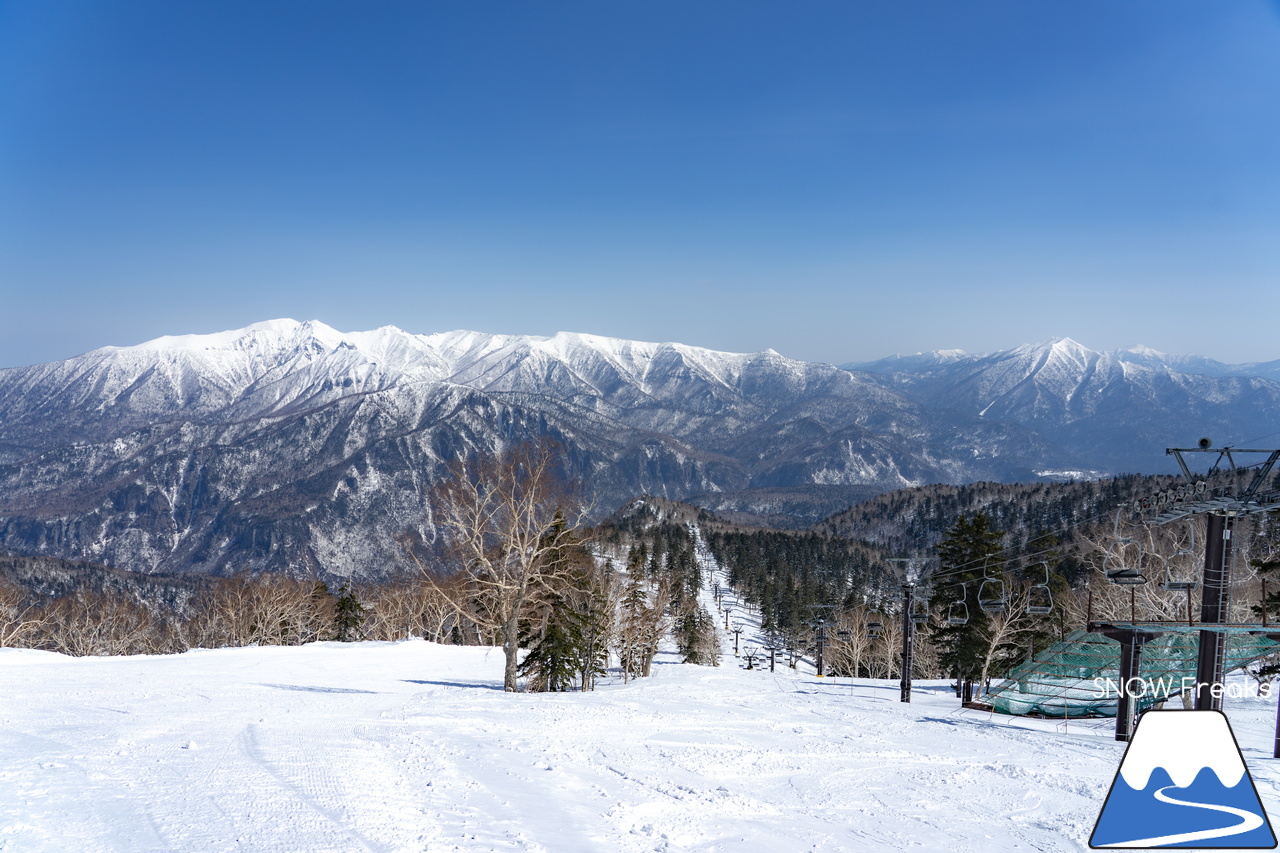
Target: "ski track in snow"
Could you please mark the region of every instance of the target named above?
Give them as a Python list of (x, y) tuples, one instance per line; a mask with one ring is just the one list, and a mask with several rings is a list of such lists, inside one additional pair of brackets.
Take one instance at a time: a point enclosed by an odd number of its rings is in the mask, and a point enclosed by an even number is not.
[[(504, 694), (500, 650), (420, 642), (338, 644), (196, 651), (177, 656), (73, 659), (39, 651), (0, 650), (0, 852), (5, 853), (224, 853), (408, 853), (412, 851), (734, 851), (1080, 851), (1086, 844), (1123, 752), (1107, 721), (1057, 723), (963, 711), (944, 681), (920, 683), (909, 706), (899, 703), (897, 681), (816, 679), (811, 669), (742, 670), (728, 635), (721, 668), (687, 666), (663, 652), (648, 679), (602, 682), (593, 694)], [(1280, 774), (1269, 761), (1273, 703), (1241, 700), (1227, 708), (1265, 805), (1276, 798)], [(749, 614), (738, 608), (749, 628), (742, 642), (756, 642)]]

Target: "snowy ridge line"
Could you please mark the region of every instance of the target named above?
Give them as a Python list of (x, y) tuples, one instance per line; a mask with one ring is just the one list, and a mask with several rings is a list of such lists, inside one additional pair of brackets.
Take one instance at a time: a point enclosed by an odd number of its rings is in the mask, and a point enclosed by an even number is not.
[[(455, 458), (494, 455), (518, 444), (551, 438), (565, 446), (566, 476), (589, 485), (600, 517), (640, 493), (687, 499), (710, 495), (745, 522), (805, 528), (868, 495), (922, 483), (1029, 482), (1046, 472), (1142, 471), (1166, 463), (1149, 454), (1158, 437), (1133, 429), (1135, 423), (1174, 433), (1193, 411), (1199, 423), (1227, 422), (1248, 434), (1274, 432), (1280, 385), (1263, 380), (1178, 380), (1111, 388), (1064, 344), (976, 366), (961, 359), (916, 375), (857, 373), (765, 352), (741, 354), (566, 333), (546, 338), (461, 332), (414, 335), (392, 327), (348, 334), (314, 321), (274, 320), (230, 332), (161, 338), (133, 347), (105, 348), (65, 361), (0, 371), (0, 546), (15, 553), (41, 553), (145, 573), (308, 572), (331, 578), (372, 579), (412, 570), (399, 539), (438, 541), (426, 494)], [(1099, 459), (1100, 448), (1114, 448), (1121, 461)]]

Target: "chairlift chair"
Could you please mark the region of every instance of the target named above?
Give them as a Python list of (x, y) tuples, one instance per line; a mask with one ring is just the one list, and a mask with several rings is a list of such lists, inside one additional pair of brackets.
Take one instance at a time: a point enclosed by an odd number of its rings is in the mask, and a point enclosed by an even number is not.
[(947, 617), (947, 624), (954, 626), (966, 625), (969, 620), (969, 611), (967, 605), (967, 591), (965, 583), (960, 585), (961, 594), (958, 600), (950, 602), (948, 606)]
[(1044, 579), (1043, 583), (1033, 585), (1028, 592), (1028, 602), (1026, 606), (1026, 613), (1034, 615), (1046, 615), (1052, 613), (1054, 608), (1052, 595), (1049, 583), (1049, 569), (1047, 561), (1041, 561), (1044, 572)]
[(1107, 572), (1107, 580), (1113, 584), (1134, 586), (1147, 583), (1147, 580), (1138, 569), (1120, 567), (1122, 568)]
[(883, 623), (880, 621), (868, 621), (866, 624), (867, 637), (870, 639), (876, 639), (883, 635)]
[(1135, 569), (1124, 565), (1123, 553), (1126, 546), (1133, 544), (1133, 539), (1119, 536), (1120, 512), (1117, 512), (1116, 520), (1113, 531), (1113, 539), (1104, 556), (1103, 570), (1109, 582), (1119, 585), (1139, 585), (1147, 582), (1140, 569), (1144, 552), (1142, 544), (1137, 543), (1138, 553)]
[(979, 588), (978, 595), (978, 602), (979, 608), (988, 613), (1002, 613), (1007, 611), (1008, 603), (1005, 584), (1003, 578), (992, 577), (989, 572), (989, 560), (984, 567), (984, 578)]
[(917, 624), (927, 623), (930, 618), (928, 603), (926, 597), (922, 596), (913, 600), (909, 616), (910, 621)]
[(1193, 591), (1199, 588), (1199, 582), (1189, 579), (1174, 579), (1171, 565), (1181, 557), (1194, 555), (1195, 549), (1195, 528), (1193, 523), (1189, 523), (1188, 528), (1190, 532), (1190, 541), (1187, 547), (1176, 551), (1172, 556), (1165, 561), (1165, 571), (1164, 580), (1160, 583), (1161, 588), (1167, 591), (1182, 592)]

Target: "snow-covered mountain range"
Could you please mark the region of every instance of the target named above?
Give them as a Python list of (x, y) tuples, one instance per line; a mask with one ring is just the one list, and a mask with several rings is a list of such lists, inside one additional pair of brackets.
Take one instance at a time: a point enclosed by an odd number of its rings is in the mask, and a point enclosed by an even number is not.
[[(1121, 362), (1180, 373), (1217, 377), (1264, 378), (1280, 382), (1280, 360), (1238, 364), (1229, 364), (1199, 355), (1181, 355), (1164, 353), (1142, 345), (1135, 345), (1105, 353), (1093, 353)], [(940, 366), (949, 363), (977, 361), (1006, 354), (970, 354), (957, 349), (887, 357), (873, 362), (844, 364), (846, 369), (880, 373), (893, 373)], [(1068, 338), (1051, 339), (1032, 349), (1057, 346), (1069, 349), (1075, 348), (1089, 352), (1087, 348)]]
[[(0, 550), (96, 560), (130, 569), (224, 572), (266, 568), (340, 575), (378, 575), (406, 566), (406, 543), (434, 539), (427, 494), (452, 459), (549, 434), (566, 445), (571, 471), (584, 479), (602, 516), (637, 494), (724, 501), (739, 493), (770, 501), (784, 493), (804, 496), (788, 505), (800, 517), (835, 511), (854, 494), (925, 483), (1035, 479), (1053, 471), (1161, 470), (1164, 447), (1228, 423), (1273, 422), (1280, 409), (1280, 386), (1270, 380), (1192, 376), (1103, 356), (1066, 341), (979, 358), (954, 354), (899, 364), (903, 369), (850, 370), (789, 359), (771, 351), (743, 354), (563, 333), (548, 338), (459, 332), (416, 336), (392, 327), (343, 334), (321, 323), (277, 320), (218, 334), (160, 338), (137, 346), (99, 349), (64, 361), (0, 371)], [(1119, 424), (1124, 440), (1108, 435)]]
[(1116, 472), (1172, 472), (1176, 469), (1161, 459), (1165, 446), (1193, 446), (1199, 437), (1210, 436), (1216, 445), (1244, 446), (1256, 440), (1274, 441), (1280, 427), (1280, 362), (1234, 366), (1195, 356), (1172, 356), (1138, 346), (1108, 354), (1093, 351), (1067, 337), (986, 355), (968, 355), (955, 350), (886, 359), (863, 365), (845, 365), (856, 373), (880, 375), (883, 385), (925, 405), (1026, 426), (1086, 467)]

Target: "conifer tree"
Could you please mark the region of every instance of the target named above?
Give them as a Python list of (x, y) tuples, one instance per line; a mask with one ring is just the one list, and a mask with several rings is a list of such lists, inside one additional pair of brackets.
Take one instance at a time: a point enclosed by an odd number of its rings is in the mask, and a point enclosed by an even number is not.
[(662, 600), (661, 588), (651, 591), (646, 569), (648, 562), (643, 548), (632, 550), (628, 560), (628, 570), (624, 595), (621, 602), (617, 642), (619, 656), (624, 678), (648, 676), (653, 659), (657, 652), (659, 642), (664, 632), (664, 618), (665, 604)]
[(357, 598), (349, 585), (343, 585), (333, 604), (336, 639), (343, 642), (350, 642), (356, 638), (365, 619), (366, 609)]
[(979, 592), (984, 578), (984, 568), (1000, 554), (1003, 534), (992, 529), (986, 513), (978, 512), (970, 516), (961, 516), (938, 545), (939, 566), (938, 575), (946, 575), (946, 582), (937, 587), (935, 605), (945, 610), (962, 595), (967, 606), (968, 622), (962, 625), (943, 624), (932, 628), (932, 639), (939, 648), (939, 662), (959, 680), (970, 681), (980, 674), (989, 649), (987, 639), (990, 617), (978, 605)]
[(715, 621), (703, 605), (699, 604), (695, 607), (687, 608), (685, 615), (679, 620), (677, 632), (677, 643), (683, 662), (716, 667), (719, 663), (719, 634)]
[(531, 647), (518, 667), (517, 674), (529, 678), (529, 688), (536, 692), (556, 692), (569, 690), (578, 674), (579, 659), (582, 637), (569, 608), (565, 606), (563, 599), (557, 595), (552, 603), (552, 614), (539, 639), (531, 644), (526, 636), (524, 644)]
[[(1268, 591), (1260, 607), (1256, 605), (1250, 608), (1256, 619), (1274, 620), (1280, 612), (1280, 592)], [(1264, 581), (1270, 585), (1275, 585), (1276, 576), (1280, 576), (1280, 558), (1250, 559), (1250, 564)], [(1260, 662), (1251, 668), (1254, 676), (1260, 682), (1269, 681), (1280, 675), (1280, 658), (1273, 656)], [(1262, 613), (1265, 607), (1266, 613)]]

